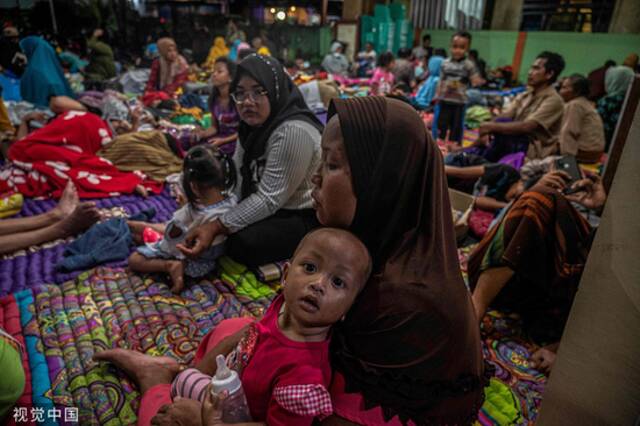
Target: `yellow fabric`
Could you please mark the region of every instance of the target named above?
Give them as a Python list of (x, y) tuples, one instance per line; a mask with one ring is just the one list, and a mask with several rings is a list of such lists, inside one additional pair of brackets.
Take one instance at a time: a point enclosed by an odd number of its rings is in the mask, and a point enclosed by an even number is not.
[(18, 193), (16, 193), (0, 198), (0, 218), (4, 218), (12, 216), (18, 214), (21, 210), (24, 200), (22, 194)]
[(1, 97), (0, 100), (0, 132), (7, 132), (12, 133), (14, 132), (14, 128), (10, 121), (7, 109)]
[(205, 68), (213, 68), (215, 61), (220, 57), (227, 56), (230, 52), (228, 48), (225, 43), (224, 37), (217, 37), (214, 39), (214, 43), (209, 52), (208, 56), (204, 65)]
[(124, 134), (116, 137), (96, 154), (100, 157), (109, 160), (121, 171), (140, 171), (152, 179), (162, 182), (170, 175), (182, 171), (182, 160), (173, 153), (163, 133), (159, 131), (144, 131)]
[(258, 54), (266, 56), (271, 56), (271, 53), (269, 49), (265, 46), (262, 46), (257, 52)]

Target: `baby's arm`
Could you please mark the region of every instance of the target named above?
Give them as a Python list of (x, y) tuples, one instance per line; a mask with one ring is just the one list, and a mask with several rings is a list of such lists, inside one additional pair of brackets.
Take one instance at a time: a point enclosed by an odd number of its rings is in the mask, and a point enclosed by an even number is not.
[(199, 363), (193, 367), (203, 373), (212, 376), (216, 373), (216, 356), (220, 354), (227, 356), (236, 347), (246, 332), (249, 326), (247, 325), (237, 332), (222, 339), (212, 350), (208, 351)]
[(200, 362), (193, 368), (189, 368), (179, 373), (175, 378), (171, 387), (171, 394), (172, 398), (179, 397), (195, 400), (203, 403), (207, 397), (207, 388), (211, 381), (211, 377), (215, 374), (217, 365), (215, 359), (219, 355), (227, 355), (236, 347), (243, 336), (248, 326), (235, 333), (222, 339), (214, 348), (208, 351)]

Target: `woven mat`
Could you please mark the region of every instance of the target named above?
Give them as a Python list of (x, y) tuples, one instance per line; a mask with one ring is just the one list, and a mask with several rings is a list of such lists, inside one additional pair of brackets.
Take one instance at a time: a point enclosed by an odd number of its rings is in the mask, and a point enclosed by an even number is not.
[[(55, 270), (55, 266), (62, 257), (66, 246), (72, 239), (55, 241), (50, 243), (11, 254), (0, 258), (0, 297), (36, 285), (50, 283), (61, 283), (75, 278), (81, 272), (63, 273)], [(176, 208), (175, 201), (171, 198), (167, 189), (162, 194), (146, 198), (130, 195), (94, 200), (100, 209), (107, 209), (122, 208), (129, 216), (146, 209), (153, 208), (157, 211), (153, 222), (162, 222), (170, 219)], [(24, 204), (22, 211), (17, 217), (25, 217), (41, 214), (55, 207), (57, 202), (53, 200), (39, 200), (27, 199)], [(108, 264), (110, 266), (124, 266), (124, 262)]]
[(18, 406), (79, 407), (79, 425), (104, 424), (109, 425), (134, 424), (140, 396), (133, 385), (118, 371), (105, 365), (96, 364), (90, 359), (97, 350), (113, 347), (128, 348), (152, 355), (166, 355), (187, 363), (191, 360), (202, 337), (224, 318), (261, 315), (268, 301), (238, 300), (228, 284), (221, 281), (205, 281), (192, 285), (179, 297), (172, 295), (165, 284), (127, 274), (121, 269), (97, 268), (61, 285), (37, 285), (0, 299), (0, 323), (12, 334), (24, 342), (26, 347), (25, 368), (28, 374), (28, 386)]

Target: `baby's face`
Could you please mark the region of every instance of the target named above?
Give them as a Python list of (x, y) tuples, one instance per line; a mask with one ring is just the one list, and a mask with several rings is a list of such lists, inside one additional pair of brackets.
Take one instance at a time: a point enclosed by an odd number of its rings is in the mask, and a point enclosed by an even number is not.
[(304, 239), (293, 258), (284, 278), (283, 288), (287, 308), (293, 317), (302, 324), (308, 327), (328, 326), (337, 322), (347, 313), (366, 281), (369, 268), (369, 256), (363, 244), (353, 236), (343, 231), (329, 230), (319, 230)]

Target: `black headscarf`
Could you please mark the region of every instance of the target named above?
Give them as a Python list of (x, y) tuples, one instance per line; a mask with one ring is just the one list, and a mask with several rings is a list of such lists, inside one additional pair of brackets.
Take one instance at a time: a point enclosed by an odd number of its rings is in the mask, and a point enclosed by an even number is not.
[(244, 155), (241, 168), (242, 182), (242, 199), (255, 192), (256, 183), (252, 180), (251, 163), (264, 155), (267, 142), (273, 131), (283, 122), (291, 120), (301, 120), (309, 123), (322, 132), (324, 127), (313, 112), (308, 108), (300, 91), (287, 74), (282, 66), (275, 58), (256, 54), (251, 54), (239, 63), (237, 75), (231, 85), (231, 92), (234, 92), (242, 75), (248, 75), (261, 85), (268, 93), (271, 112), (265, 123), (258, 127), (253, 127), (241, 121), (239, 127), (239, 140), (244, 150)]

